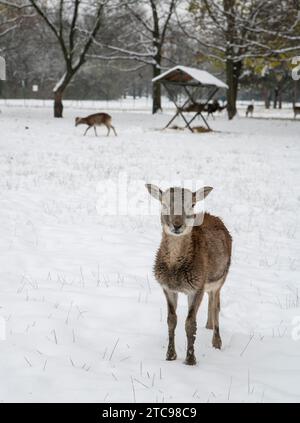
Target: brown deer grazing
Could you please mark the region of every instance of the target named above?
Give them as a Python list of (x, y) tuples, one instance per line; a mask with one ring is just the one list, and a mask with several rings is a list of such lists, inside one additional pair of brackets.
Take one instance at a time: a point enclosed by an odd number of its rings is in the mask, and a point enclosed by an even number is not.
[(250, 116), (253, 117), (254, 107), (252, 104), (250, 105), (248, 105), (246, 112), (246, 117), (248, 117), (248, 115), (252, 115)]
[(178, 293), (185, 293), (188, 297), (188, 313), (185, 325), (187, 340), (187, 351), (185, 363), (189, 365), (197, 364), (194, 352), (194, 343), (196, 335), (196, 316), (205, 292), (209, 295), (208, 317), (206, 327), (213, 330), (212, 346), (220, 350), (222, 344), (219, 332), (220, 291), (226, 279), (230, 267), (232, 239), (223, 222), (218, 218), (207, 213), (201, 214), (195, 214), (194, 207), (197, 202), (205, 198), (211, 191), (212, 187), (205, 187), (193, 193), (189, 190), (181, 188), (170, 188), (164, 192), (155, 185), (148, 184), (146, 187), (151, 195), (160, 201), (162, 206), (161, 221), (163, 230), (160, 247), (157, 253), (154, 269), (155, 277), (162, 287), (167, 301), (168, 311), (168, 324), (169, 342), (166, 359), (173, 360), (177, 358), (174, 339), (177, 322), (176, 310)]
[(112, 118), (109, 114), (105, 113), (96, 113), (83, 118), (77, 117), (75, 119), (75, 124), (76, 128), (79, 125), (84, 124), (89, 125), (84, 134), (85, 136), (86, 134), (90, 128), (94, 127), (95, 135), (97, 136), (96, 126), (100, 126), (103, 125), (107, 127), (108, 131), (107, 135), (108, 137), (112, 128), (116, 137), (117, 135), (116, 131), (112, 123)]
[(195, 102), (188, 105), (182, 109), (181, 110), (185, 112), (199, 112), (197, 113), (203, 112), (205, 108), (205, 104)]
[(297, 114), (300, 114), (300, 106), (295, 106), (294, 104), (293, 108), (294, 114), (294, 119), (296, 119)]
[(214, 114), (216, 111), (220, 112), (226, 108), (227, 108), (227, 105), (223, 106), (221, 106), (219, 102), (216, 100), (215, 100), (211, 103), (209, 103), (206, 105), (204, 110), (207, 111), (207, 116), (208, 118), (210, 114), (214, 119)]
[(227, 105), (221, 106), (219, 102), (215, 99), (212, 103), (204, 104), (206, 103), (200, 103), (198, 102), (192, 103), (183, 108), (182, 111), (187, 112), (199, 112), (197, 113), (207, 112), (207, 117), (210, 115), (214, 116), (213, 114), (217, 111), (222, 112), (226, 107), (227, 109)]

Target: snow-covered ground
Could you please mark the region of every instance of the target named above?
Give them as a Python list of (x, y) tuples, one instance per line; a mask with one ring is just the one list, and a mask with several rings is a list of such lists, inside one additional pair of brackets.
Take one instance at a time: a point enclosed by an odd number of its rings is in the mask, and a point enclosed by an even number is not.
[[(123, 98), (116, 100), (104, 101), (106, 100), (64, 100), (64, 108), (93, 110), (94, 109), (102, 109), (112, 111), (139, 111), (146, 112), (152, 109), (152, 101), (151, 97), (134, 98), (129, 96), (127, 98)], [(294, 119), (293, 107), (292, 103), (283, 102), (282, 109), (273, 109), (271, 105), (270, 109), (265, 109), (264, 102), (251, 100), (252, 101), (241, 100), (243, 101), (238, 101), (238, 112), (239, 116), (244, 117), (248, 104), (254, 104), (254, 118), (285, 119)], [(29, 99), (0, 99), (0, 107), (44, 108), (52, 108), (53, 104), (53, 100)], [(166, 97), (162, 97), (162, 104), (164, 111), (171, 112), (174, 110), (174, 104)]]
[[(97, 139), (92, 131), (83, 137), (84, 127), (74, 127), (74, 117), (88, 112), (66, 107), (64, 119), (52, 119), (50, 108), (3, 107), (0, 116), (0, 284), (0, 327), (6, 325), (6, 339), (0, 342), (0, 401), (90, 401), (94, 402), (143, 401), (239, 402), (300, 401), (300, 308), (299, 289), (300, 247), (299, 243), (300, 169), (300, 122), (238, 118), (230, 122), (219, 116), (211, 123), (216, 132), (203, 134), (159, 130), (170, 116), (136, 112), (112, 112), (119, 136), (106, 138), (101, 128)], [(130, 183), (137, 183), (129, 195), (142, 203), (148, 199), (143, 181), (200, 180), (215, 188), (204, 204), (210, 212), (222, 217), (232, 234), (234, 242), (232, 267), (223, 290), (220, 326), (223, 343), (222, 352), (211, 347), (211, 332), (204, 328), (207, 311), (207, 298), (203, 301), (198, 316), (198, 331), (196, 345), (197, 367), (183, 365), (185, 353), (184, 321), (186, 314), (186, 297), (181, 297), (178, 311), (179, 321), (176, 340), (178, 361), (166, 362), (167, 332), (165, 299), (152, 274), (153, 259), (160, 240), (159, 216), (103, 216), (96, 211), (104, 198), (100, 192), (105, 180), (116, 180), (119, 174), (127, 176)]]

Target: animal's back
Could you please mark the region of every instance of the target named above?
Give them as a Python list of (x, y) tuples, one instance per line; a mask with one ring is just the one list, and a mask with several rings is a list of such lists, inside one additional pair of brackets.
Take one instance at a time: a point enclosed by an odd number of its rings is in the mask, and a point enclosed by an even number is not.
[(100, 125), (110, 122), (112, 118), (111, 117), (109, 114), (102, 112), (104, 113), (99, 113), (93, 114), (88, 116), (87, 119), (88, 120), (93, 124)]
[(215, 282), (221, 279), (225, 275), (227, 274), (230, 264), (232, 244), (232, 237), (221, 219), (215, 216), (205, 213), (202, 225), (193, 227), (193, 238), (197, 246), (194, 250), (203, 254), (203, 250), (205, 251), (208, 280), (210, 282)]

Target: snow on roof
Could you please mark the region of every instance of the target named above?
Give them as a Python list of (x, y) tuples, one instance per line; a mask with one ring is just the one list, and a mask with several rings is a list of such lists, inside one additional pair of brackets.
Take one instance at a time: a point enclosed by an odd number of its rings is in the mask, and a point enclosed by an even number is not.
[(5, 60), (4, 58), (0, 56), (0, 80), (5, 80), (6, 78), (6, 71)]
[(152, 78), (152, 82), (156, 82), (163, 79), (168, 80), (172, 80), (176, 82), (185, 82), (189, 81), (194, 80), (205, 86), (215, 86), (220, 88), (224, 88), (228, 89), (228, 86), (223, 82), (211, 74), (206, 71), (194, 68), (182, 66), (177, 66), (172, 68), (153, 79)]

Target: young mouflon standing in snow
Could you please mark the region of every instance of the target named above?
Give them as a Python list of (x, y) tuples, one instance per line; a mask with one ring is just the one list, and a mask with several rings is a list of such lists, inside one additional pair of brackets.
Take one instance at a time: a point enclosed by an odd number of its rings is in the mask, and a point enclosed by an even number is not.
[(206, 213), (197, 215), (194, 210), (195, 204), (206, 197), (213, 188), (205, 187), (193, 193), (189, 190), (177, 187), (168, 189), (164, 192), (155, 185), (147, 184), (146, 187), (151, 195), (160, 201), (162, 206), (161, 217), (161, 222), (163, 230), (160, 247), (157, 253), (154, 269), (155, 277), (163, 289), (167, 301), (168, 311), (168, 322), (169, 342), (166, 359), (173, 360), (177, 358), (174, 339), (177, 322), (176, 310), (178, 293), (185, 293), (188, 297), (188, 313), (185, 325), (187, 340), (187, 351), (185, 363), (189, 365), (197, 364), (194, 352), (194, 343), (196, 335), (196, 316), (205, 292), (209, 295), (208, 317), (206, 327), (213, 330), (212, 345), (220, 350), (222, 344), (219, 332), (220, 291), (226, 279), (230, 267), (232, 240), (231, 236), (221, 219)]
[(99, 126), (103, 125), (107, 127), (108, 131), (107, 136), (109, 136), (111, 128), (112, 129), (113, 129), (115, 135), (117, 136), (116, 130), (112, 124), (112, 118), (109, 114), (105, 113), (96, 113), (83, 118), (79, 117), (75, 117), (75, 126), (77, 126), (83, 124), (88, 125), (88, 127), (85, 132), (84, 134), (85, 136), (87, 132), (90, 128), (94, 127), (95, 134), (97, 137), (96, 126)]

